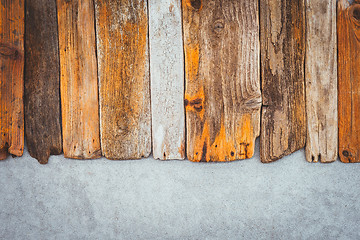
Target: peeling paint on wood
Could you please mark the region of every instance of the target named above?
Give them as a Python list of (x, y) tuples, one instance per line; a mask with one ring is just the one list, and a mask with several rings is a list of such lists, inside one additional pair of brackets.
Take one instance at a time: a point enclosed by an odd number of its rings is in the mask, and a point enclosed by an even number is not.
[(305, 47), (305, 5), (304, 0), (260, 0), (260, 9), (261, 62), (263, 104), (262, 113), (260, 147), (260, 156), (262, 162), (271, 162), (290, 154), (299, 149), (304, 148), (306, 139), (306, 123), (304, 65)]
[(165, 1), (149, 0), (149, 20), (150, 64), (151, 94), (152, 116), (152, 133), (153, 153), (154, 159), (184, 159), (185, 155), (185, 124), (184, 101), (184, 59), (183, 52), (182, 31), (181, 0), (171, 0)]
[(147, 4), (147, 0), (95, 0), (97, 41), (100, 97), (101, 139), (102, 152), (105, 157), (111, 159), (136, 159), (149, 156), (151, 149), (151, 120), (150, 97), (149, 67), (148, 50), (148, 27)]
[(56, 1), (30, 0), (26, 1), (26, 35), (25, 37), (26, 45), (25, 90), (25, 97), (24, 101), (25, 107), (25, 128), (27, 148), (31, 156), (35, 158), (42, 164), (48, 163), (49, 154), (60, 154), (62, 150), (61, 121), (60, 106), (60, 81), (58, 33), (57, 26), (56, 5)]
[(62, 120), (63, 134), (63, 146), (64, 156), (69, 158), (84, 159), (89, 159), (101, 157), (99, 129), (98, 93), (95, 34), (94, 13), (94, 7), (93, 0), (57, 0), (59, 38), (60, 60), (60, 69), (61, 75), (60, 79), (61, 95)]
[(23, 99), (23, 94), (24, 48), (24, 0), (2, 0), (0, 3), (0, 160), (4, 159), (10, 154), (17, 156), (22, 156), (24, 147), (24, 122)]
[(337, 55), (336, 32), (336, 0), (330, 0), (326, 1), (320, 0), (306, 0), (306, 58), (305, 62), (306, 96), (307, 129), (306, 158), (308, 162), (332, 162), (336, 160), (338, 156), (338, 139), (337, 84)]
[(251, 158), (254, 153), (255, 138), (258, 136), (260, 127), (260, 114), (261, 102), (259, 64), (259, 39), (258, 0), (231, 0), (227, 1), (215, 0), (204, 1), (198, 0), (182, 0), (186, 84), (185, 100), (187, 135), (187, 155), (189, 160), (198, 162), (221, 161), (230, 161), (240, 159)]
[(343, 162), (360, 162), (360, 141), (359, 137), (360, 127), (360, 98), (359, 94), (360, 90), (360, 57), (360, 1), (356, 0), (351, 3), (346, 0), (338, 0), (337, 25), (338, 47), (338, 107), (339, 129), (339, 150), (340, 160)]

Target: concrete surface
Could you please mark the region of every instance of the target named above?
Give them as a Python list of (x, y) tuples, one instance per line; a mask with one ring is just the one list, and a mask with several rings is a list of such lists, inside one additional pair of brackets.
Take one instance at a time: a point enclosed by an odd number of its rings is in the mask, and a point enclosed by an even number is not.
[(343, 164), (339, 162), (331, 164), (311, 164), (306, 161), (302, 150), (277, 162), (265, 165), (260, 163), (258, 151), (253, 159), (223, 164), (202, 164), (185, 161), (161, 161), (150, 159), (131, 161), (111, 161), (103, 159), (82, 161), (65, 159), (61, 156), (51, 157), (48, 165), (41, 166), (25, 152), (24, 157), (15, 159), (10, 158), (0, 163), (0, 239), (190, 239), (360, 239), (360, 164)]

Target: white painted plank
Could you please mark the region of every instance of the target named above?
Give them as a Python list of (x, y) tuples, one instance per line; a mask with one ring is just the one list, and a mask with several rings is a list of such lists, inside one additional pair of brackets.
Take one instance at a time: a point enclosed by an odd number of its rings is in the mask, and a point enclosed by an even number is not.
[(149, 0), (149, 29), (150, 51), (150, 67), (151, 89), (152, 125), (153, 157), (157, 159), (184, 159), (185, 155), (185, 128), (184, 105), (184, 66), (181, 17), (181, 0), (167, 0), (163, 1), (153, 0)]

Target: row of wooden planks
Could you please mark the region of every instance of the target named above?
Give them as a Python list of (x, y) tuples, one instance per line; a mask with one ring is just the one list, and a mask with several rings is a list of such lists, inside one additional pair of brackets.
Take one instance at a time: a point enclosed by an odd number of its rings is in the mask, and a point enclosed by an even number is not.
[(49, 156), (63, 152), (66, 158), (89, 159), (104, 156), (109, 159), (135, 159), (148, 156), (152, 149), (155, 159), (188, 159), (192, 161), (229, 161), (253, 157), (256, 138), (260, 135), (261, 162), (272, 162), (306, 146), (306, 159), (311, 162), (333, 162), (339, 155), (342, 162), (359, 162), (360, 98), (360, 57), (360, 1), (334, 0), (163, 0), (1, 0), (0, 8), (0, 159), (5, 159), (9, 154), (21, 156), (24, 148), (24, 131), (29, 153), (41, 163), (47, 163)]

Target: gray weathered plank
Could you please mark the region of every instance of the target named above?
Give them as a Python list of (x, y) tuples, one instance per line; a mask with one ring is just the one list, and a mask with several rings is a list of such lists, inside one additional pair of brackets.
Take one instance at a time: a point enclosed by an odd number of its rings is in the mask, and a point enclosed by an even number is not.
[(320, 0), (306, 0), (306, 51), (305, 68), (306, 90), (307, 135), (306, 148), (306, 159), (310, 162), (332, 162), (336, 160), (338, 155), (338, 139), (337, 84), (337, 60), (336, 25), (336, 0), (330, 0), (326, 1)]
[(182, 34), (181, 0), (169, 0), (165, 1), (149, 0), (149, 29), (150, 63), (151, 95), (152, 119), (152, 132), (153, 154), (154, 158), (161, 159), (183, 159), (185, 156), (185, 124), (184, 101), (184, 64)]

